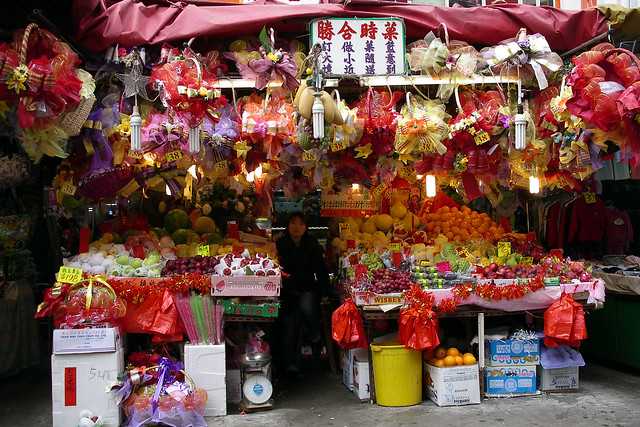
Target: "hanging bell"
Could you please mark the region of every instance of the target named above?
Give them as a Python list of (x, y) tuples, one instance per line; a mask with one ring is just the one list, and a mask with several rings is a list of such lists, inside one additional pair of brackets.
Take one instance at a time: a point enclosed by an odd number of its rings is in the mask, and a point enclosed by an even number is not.
[(188, 139), (189, 143), (189, 152), (194, 155), (200, 151), (200, 125), (189, 129), (189, 137)]
[(140, 151), (142, 147), (141, 146), (141, 131), (142, 119), (139, 112), (138, 106), (137, 104), (133, 106), (133, 111), (130, 117), (130, 149), (133, 151)]
[(324, 107), (323, 103), (321, 99), (321, 92), (317, 90), (314, 94), (314, 101), (312, 107), (312, 109), (313, 139), (320, 139), (324, 138)]
[(518, 150), (523, 150), (527, 147), (526, 134), (527, 120), (526, 116), (523, 112), (523, 108), (521, 104), (518, 107), (518, 113), (514, 116), (515, 136), (515, 148)]

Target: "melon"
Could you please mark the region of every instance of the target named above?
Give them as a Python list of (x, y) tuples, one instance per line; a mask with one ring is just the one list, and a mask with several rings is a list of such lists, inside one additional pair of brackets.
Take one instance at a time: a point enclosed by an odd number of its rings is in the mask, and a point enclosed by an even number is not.
[(407, 214), (407, 208), (402, 204), (398, 202), (398, 203), (394, 204), (390, 209), (390, 213), (393, 218), (398, 219), (403, 219)]
[(375, 215), (377, 216), (373, 217), (374, 219), (376, 228), (381, 231), (385, 232), (389, 230), (392, 226), (393, 224), (393, 219), (390, 215), (386, 214)]
[(377, 226), (374, 218), (372, 217), (363, 223), (361, 231), (364, 233), (374, 234), (377, 230)]
[(214, 233), (216, 230), (216, 225), (214, 221), (210, 217), (204, 216), (199, 216), (194, 222), (194, 228), (193, 226), (194, 231), (200, 234), (210, 233)]
[(173, 209), (167, 213), (164, 219), (164, 227), (169, 233), (173, 233), (180, 229), (185, 229), (189, 228), (191, 224), (190, 219), (188, 215), (184, 210), (180, 209)]
[(188, 242), (190, 235), (190, 230), (189, 230), (182, 228), (173, 232), (171, 237), (176, 245), (180, 245), (185, 244)]

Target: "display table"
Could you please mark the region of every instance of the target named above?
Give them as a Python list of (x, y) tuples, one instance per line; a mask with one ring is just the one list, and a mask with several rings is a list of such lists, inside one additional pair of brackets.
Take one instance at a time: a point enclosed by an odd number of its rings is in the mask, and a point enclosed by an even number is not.
[[(558, 299), (563, 292), (571, 293), (575, 301), (582, 304), (586, 311), (600, 308), (604, 302), (605, 293), (602, 279), (589, 283), (572, 284), (549, 287), (531, 293), (517, 300), (505, 301), (487, 301), (474, 295), (470, 296), (460, 303), (457, 310), (452, 313), (443, 313), (438, 315), (439, 318), (477, 318), (478, 335), (479, 343), (484, 342), (485, 331), (484, 324), (484, 316), (509, 316), (519, 314), (536, 314), (541, 315), (551, 303)], [(400, 307), (385, 311), (379, 306), (361, 306), (361, 311), (363, 318), (367, 337), (373, 336), (373, 321), (383, 319), (399, 319)], [(480, 383), (482, 386), (485, 364), (485, 350), (484, 345), (478, 345), (478, 366), (480, 370)], [(375, 383), (373, 375), (373, 364), (369, 363), (369, 376), (371, 395), (370, 402), (375, 404)], [(451, 295), (450, 290), (433, 290), (437, 302)], [(368, 360), (372, 360), (370, 347)]]
[(640, 336), (637, 332), (637, 320), (640, 316), (640, 278), (599, 272), (594, 272), (594, 276), (601, 278), (605, 282), (607, 303), (602, 310), (598, 310), (587, 317), (587, 323), (589, 339), (585, 341), (581, 351), (587, 356), (613, 366), (620, 365), (640, 370)]

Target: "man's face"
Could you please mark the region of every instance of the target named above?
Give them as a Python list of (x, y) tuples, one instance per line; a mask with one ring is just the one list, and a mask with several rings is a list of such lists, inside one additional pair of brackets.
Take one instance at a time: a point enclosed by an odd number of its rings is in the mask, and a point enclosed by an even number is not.
[(305, 233), (307, 228), (304, 222), (300, 218), (296, 217), (290, 221), (288, 228), (290, 236), (294, 239), (300, 239)]

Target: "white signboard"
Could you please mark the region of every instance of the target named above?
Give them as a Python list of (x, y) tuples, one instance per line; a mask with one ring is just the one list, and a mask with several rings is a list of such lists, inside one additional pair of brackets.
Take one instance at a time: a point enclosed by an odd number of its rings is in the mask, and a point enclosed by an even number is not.
[(312, 21), (310, 30), (311, 38), (311, 46), (318, 44), (322, 47), (322, 70), (325, 75), (399, 75), (405, 73), (405, 29), (403, 20), (399, 18), (324, 18)]

